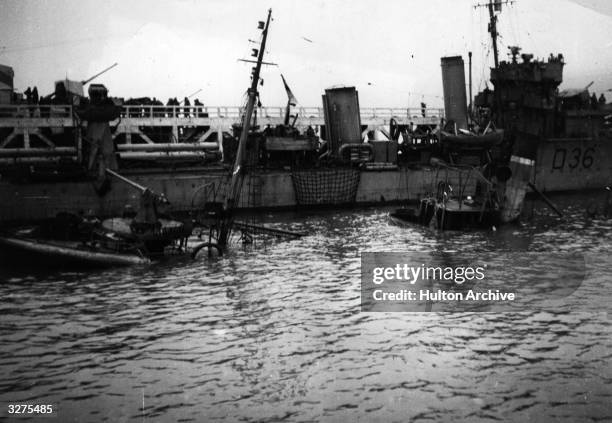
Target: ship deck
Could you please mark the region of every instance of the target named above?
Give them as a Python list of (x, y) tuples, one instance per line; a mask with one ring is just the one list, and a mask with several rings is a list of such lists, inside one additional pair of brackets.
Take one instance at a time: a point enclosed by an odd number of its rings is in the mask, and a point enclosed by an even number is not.
[[(242, 108), (235, 106), (143, 106), (123, 106), (120, 118), (110, 122), (112, 137), (119, 150), (119, 155), (127, 159), (142, 157), (142, 151), (158, 151), (163, 146), (169, 156), (190, 152), (195, 156), (194, 150), (203, 156), (205, 152), (223, 154), (223, 137), (231, 134), (232, 126), (240, 122)], [(83, 123), (79, 121), (71, 105), (0, 105), (0, 165), (9, 165), (19, 163), (68, 161), (79, 161), (82, 155), (83, 143), (81, 131)], [(443, 116), (443, 110), (431, 108), (361, 108), (361, 120), (364, 131), (384, 127), (388, 128), (392, 119), (398, 125), (425, 125), (436, 128)], [(302, 131), (309, 127), (317, 130), (324, 126), (324, 113), (321, 107), (301, 107), (292, 109), (292, 122), (295, 118), (295, 126)], [(257, 109), (256, 122), (261, 127), (283, 125), (286, 108), (282, 107), (262, 107)]]

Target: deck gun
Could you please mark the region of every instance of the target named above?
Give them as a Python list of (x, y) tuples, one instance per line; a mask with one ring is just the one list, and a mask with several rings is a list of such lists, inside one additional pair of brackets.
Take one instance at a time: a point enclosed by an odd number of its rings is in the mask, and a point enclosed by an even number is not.
[(55, 88), (54, 92), (47, 96), (44, 97), (49, 100), (55, 97), (65, 97), (66, 99), (76, 97), (85, 97), (83, 86), (110, 70), (118, 65), (118, 62), (115, 63), (87, 79), (80, 81), (71, 80), (67, 78), (64, 80), (55, 81)]
[(165, 211), (159, 208), (166, 208), (170, 204), (165, 195), (156, 193), (152, 190), (133, 181), (117, 173), (110, 169), (106, 168), (106, 173), (135, 188), (140, 191), (140, 207), (133, 221), (139, 226), (156, 225), (159, 220), (159, 215)]

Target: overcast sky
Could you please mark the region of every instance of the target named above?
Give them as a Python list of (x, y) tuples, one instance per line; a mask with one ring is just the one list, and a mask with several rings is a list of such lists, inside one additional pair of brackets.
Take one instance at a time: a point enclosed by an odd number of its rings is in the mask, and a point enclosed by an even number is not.
[[(268, 7), (273, 9), (266, 60), (278, 63), (279, 67), (266, 67), (263, 72), (262, 103), (272, 106), (282, 105), (287, 101), (279, 73), (284, 75), (302, 106), (320, 106), (323, 89), (335, 85), (353, 85), (358, 88), (362, 107), (395, 107), (414, 106), (423, 100), (433, 107), (442, 105), (440, 56), (463, 55), (467, 65), (467, 51), (473, 51), (474, 91), (484, 87), (493, 60), (487, 31), (488, 13), (485, 8), (473, 8), (478, 0), (262, 0), (66, 1), (3, 0), (0, 18), (0, 63), (14, 67), (16, 89), (37, 85), (41, 94), (51, 93), (53, 82), (66, 76), (81, 81), (117, 61), (119, 65), (97, 80), (108, 87), (111, 95), (123, 97), (154, 96), (166, 101), (169, 96), (181, 98), (202, 88), (198, 96), (206, 105), (240, 105), (249, 82), (250, 65), (236, 60), (249, 57), (252, 40), (259, 40), (257, 21), (265, 19)], [(612, 88), (612, 0), (519, 0), (505, 7), (499, 16), (500, 58), (505, 59), (508, 46), (518, 44), (539, 58), (562, 52), (566, 60), (564, 87), (582, 87), (594, 80), (593, 90), (599, 92)]]

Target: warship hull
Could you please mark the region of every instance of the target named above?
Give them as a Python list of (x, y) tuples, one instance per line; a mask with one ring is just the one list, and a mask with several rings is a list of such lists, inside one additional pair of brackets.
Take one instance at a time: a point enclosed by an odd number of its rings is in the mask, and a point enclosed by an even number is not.
[[(325, 187), (327, 180), (320, 178), (321, 169), (300, 170), (299, 174), (321, 181), (320, 186), (307, 199), (301, 198), (295, 172), (280, 170), (261, 171), (247, 175), (243, 184), (239, 209), (296, 209), (356, 205), (391, 204), (417, 200), (426, 196), (436, 169), (425, 167), (419, 169), (400, 167), (395, 169), (368, 171), (352, 171), (356, 176), (354, 193), (339, 193), (332, 190), (344, 189), (331, 182)], [(59, 182), (27, 182), (23, 183), (0, 181), (0, 221), (22, 221), (43, 219), (56, 216), (60, 212), (90, 211), (99, 216), (114, 216), (120, 214), (127, 204), (137, 209), (139, 200), (137, 193), (131, 187), (113, 181), (109, 190), (103, 195), (98, 195), (93, 180), (83, 179)], [(605, 187), (612, 183), (612, 143), (596, 142), (587, 140), (577, 141), (557, 140), (539, 143), (533, 181), (537, 188), (545, 192), (581, 192), (589, 190), (604, 192)], [(228, 173), (220, 171), (192, 170), (179, 172), (125, 171), (125, 175), (137, 182), (165, 195), (175, 210), (184, 211), (198, 209), (206, 199), (201, 196), (201, 188), (211, 184), (225, 185), (228, 181)]]
[[(330, 181), (329, 176), (323, 178), (321, 169), (303, 170), (299, 172), (301, 178), (309, 178), (320, 183), (304, 193), (296, 183), (296, 174), (289, 171), (264, 171), (247, 175), (243, 184), (238, 209), (287, 209), (355, 205), (368, 205), (401, 202), (422, 197), (435, 173), (433, 169), (416, 169), (400, 168), (391, 170), (369, 171), (346, 170), (352, 174), (353, 182), (343, 187)], [(97, 193), (93, 180), (47, 183), (43, 182), (13, 183), (0, 180), (0, 221), (13, 221), (36, 220), (56, 216), (59, 212), (91, 211), (98, 216), (111, 216), (120, 215), (127, 204), (137, 209), (139, 197), (133, 188), (124, 184), (112, 182), (109, 190), (102, 196)], [(122, 173), (132, 180), (166, 196), (175, 211), (188, 211), (200, 208), (209, 198), (204, 198), (202, 188), (210, 184), (225, 185), (229, 178), (227, 172), (129, 172)], [(345, 180), (344, 169), (330, 169), (329, 171)]]
[(592, 190), (602, 190), (612, 184), (612, 139), (603, 139), (595, 140), (587, 138), (579, 139), (549, 139), (538, 143), (534, 181), (537, 188), (545, 192), (566, 192)]
[[(70, 177), (60, 171), (36, 177), (12, 177), (9, 171), (0, 172), (0, 221), (23, 221), (50, 218), (61, 212), (91, 212), (99, 216), (117, 216), (128, 205), (138, 207), (138, 193), (124, 184), (112, 182), (109, 190), (101, 195), (94, 181), (84, 170), (87, 159), (80, 140), (75, 145), (73, 134), (75, 126), (70, 106), (63, 106), (61, 113), (56, 110), (58, 106), (36, 106), (42, 114), (56, 117), (3, 117), (0, 122), (3, 131), (0, 161), (6, 171), (14, 166), (29, 166), (30, 161), (48, 161), (52, 170), (56, 163), (72, 163), (72, 167), (81, 170)], [(118, 159), (147, 165), (121, 168), (120, 173), (166, 196), (175, 210), (197, 210), (207, 199), (202, 197), (202, 188), (209, 184), (228, 185), (230, 171), (219, 162), (185, 167), (176, 166), (177, 160), (186, 161), (185, 154), (191, 161), (203, 163), (201, 155), (221, 156), (223, 140), (227, 137), (227, 126), (236, 119), (230, 111), (217, 109), (217, 124), (213, 123), (213, 108), (185, 108), (153, 106), (146, 110), (139, 107), (124, 107), (122, 120), (114, 126), (113, 138), (118, 147)], [(388, 165), (361, 169), (351, 168), (349, 177), (338, 174), (322, 176), (321, 169), (301, 169), (297, 171), (278, 169), (250, 171), (244, 180), (238, 208), (281, 209), (398, 203), (419, 199), (427, 195), (435, 170), (423, 165), (409, 165), (395, 162), (395, 156)], [(602, 190), (612, 183), (612, 143), (606, 138), (570, 138), (572, 139), (523, 140), (535, 161), (534, 184), (543, 192)], [(415, 116), (420, 110), (392, 110), (386, 115), (379, 109), (362, 109), (362, 126), (381, 127), (392, 118), (401, 125), (413, 120), (420, 125), (435, 126), (442, 114), (441, 110), (428, 111), (428, 116)], [(324, 126), (323, 111), (314, 108), (300, 110), (305, 115), (315, 116), (302, 125)], [(175, 144), (163, 144), (164, 138), (151, 138), (159, 126), (179, 136)], [(5, 106), (3, 110), (12, 116), (28, 115), (28, 106)], [(268, 110), (263, 124), (277, 124), (280, 118)], [(308, 181), (303, 187), (298, 179)], [(166, 166), (154, 168), (160, 162)], [(196, 146), (203, 151), (192, 151)], [(319, 183), (313, 189), (312, 181)]]

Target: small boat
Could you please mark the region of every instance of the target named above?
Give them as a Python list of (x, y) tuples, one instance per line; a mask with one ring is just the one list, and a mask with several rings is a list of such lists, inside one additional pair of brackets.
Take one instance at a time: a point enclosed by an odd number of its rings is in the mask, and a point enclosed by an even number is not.
[[(438, 159), (432, 159), (431, 164), (439, 169), (435, 172), (432, 185), (428, 189), (431, 194), (424, 197), (415, 207), (399, 209), (388, 215), (395, 224), (415, 223), (443, 230), (459, 230), (473, 228), (490, 228), (501, 224), (514, 222), (518, 219), (522, 211), (526, 191), (533, 169), (534, 161), (512, 155), (507, 166), (499, 167), (493, 176), (486, 178), (479, 167), (450, 165)], [(451, 184), (455, 184), (455, 190)]]
[(405, 223), (414, 223), (442, 230), (461, 230), (471, 228), (489, 228), (493, 226), (497, 226), (500, 222), (499, 208), (495, 205), (491, 204), (476, 204), (469, 197), (463, 200), (451, 199), (444, 201), (439, 201), (432, 197), (421, 199), (418, 208), (404, 208), (398, 209), (389, 215), (392, 221), (397, 224), (404, 226)]
[[(452, 166), (438, 159), (431, 161), (438, 169), (434, 176), (429, 192), (431, 193), (420, 200), (416, 207), (399, 209), (389, 215), (394, 223), (414, 223), (442, 230), (459, 230), (471, 228), (488, 228), (499, 224), (501, 217), (501, 203), (498, 198), (498, 193), (491, 181), (483, 175), (479, 168), (472, 166)], [(455, 182), (459, 183), (453, 189)]]
[(81, 241), (69, 240), (46, 239), (38, 237), (34, 227), (26, 230), (19, 230), (9, 234), (0, 235), (0, 249), (4, 254), (17, 259), (23, 259), (30, 263), (40, 261), (51, 264), (78, 264), (86, 266), (119, 266), (151, 263), (150, 259), (141, 254), (137, 249), (129, 248), (110, 248), (101, 242), (95, 243), (89, 243)]
[(69, 213), (60, 213), (54, 218), (33, 227), (7, 230), (0, 234), (0, 247), (5, 254), (24, 258), (30, 262), (35, 257), (54, 264), (67, 263), (88, 266), (114, 266), (150, 263), (152, 258), (162, 257), (166, 255), (186, 254), (187, 239), (193, 231), (192, 221), (182, 222), (160, 216), (159, 209), (167, 205), (167, 201), (163, 195), (159, 195), (106, 168), (107, 173), (141, 190), (141, 206), (138, 212), (125, 210), (125, 216), (107, 219), (102, 222), (94, 216)]
[(154, 227), (142, 227), (133, 218), (119, 217), (104, 220), (101, 224), (101, 228), (106, 234), (111, 234), (121, 242), (127, 242), (138, 246), (149, 257), (166, 255), (168, 249), (180, 252), (184, 250), (181, 246), (186, 245), (186, 241), (193, 231), (193, 225), (188, 222), (182, 222), (170, 219), (158, 218)]
[(465, 148), (488, 149), (501, 144), (504, 138), (504, 130), (495, 130), (482, 134), (476, 134), (469, 131), (459, 129), (456, 134), (450, 132), (442, 131), (440, 133), (440, 139), (443, 144), (447, 143), (457, 148)]

